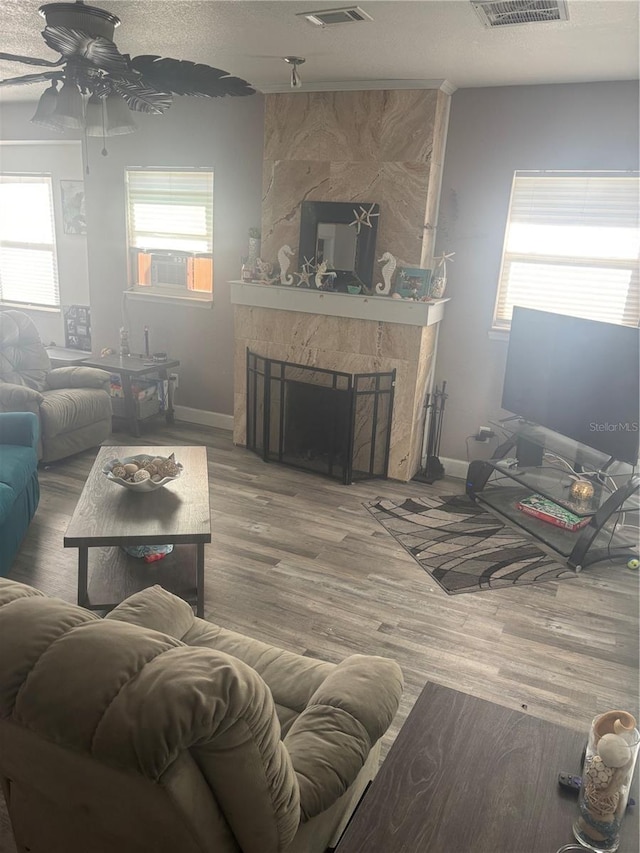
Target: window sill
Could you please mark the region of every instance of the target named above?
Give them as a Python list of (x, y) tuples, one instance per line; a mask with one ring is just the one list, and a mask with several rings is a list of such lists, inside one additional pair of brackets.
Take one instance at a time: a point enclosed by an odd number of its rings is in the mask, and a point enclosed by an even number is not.
[(61, 314), (61, 306), (50, 306), (36, 305), (26, 302), (22, 302), (0, 301), (0, 309), (14, 309), (26, 311), (36, 311), (50, 313)]
[(510, 330), (505, 328), (497, 328), (493, 327), (488, 332), (488, 338), (491, 340), (503, 341), (508, 342), (510, 335)]
[(136, 301), (151, 302), (149, 301), (171, 305), (181, 305), (191, 307), (211, 308), (213, 305), (213, 295), (199, 296), (185, 296), (178, 293), (168, 293), (151, 290), (126, 290), (124, 293), (126, 298)]

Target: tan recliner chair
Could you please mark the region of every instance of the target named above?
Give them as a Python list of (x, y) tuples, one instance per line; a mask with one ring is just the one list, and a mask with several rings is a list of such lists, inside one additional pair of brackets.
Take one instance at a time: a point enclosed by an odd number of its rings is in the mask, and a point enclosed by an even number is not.
[(187, 603), (156, 586), (131, 596), (103, 619), (77, 606), (46, 597), (33, 588), (0, 578), (0, 775), (19, 853), (320, 853), (337, 839), (367, 782), (376, 773), (380, 739), (396, 712), (402, 689), (401, 670), (391, 659), (354, 655), (335, 665), (290, 653), (198, 619)]
[(79, 366), (52, 369), (49, 357), (31, 318), (19, 311), (9, 310), (0, 312), (0, 412), (25, 411), (36, 413), (40, 422), (40, 436), (38, 456), (45, 464), (101, 444), (111, 433), (112, 410), (109, 390), (110, 374), (103, 370)]

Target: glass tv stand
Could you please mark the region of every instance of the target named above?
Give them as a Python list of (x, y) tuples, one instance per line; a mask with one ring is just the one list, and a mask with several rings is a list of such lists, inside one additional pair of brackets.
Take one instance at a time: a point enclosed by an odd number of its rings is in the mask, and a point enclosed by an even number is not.
[[(631, 466), (616, 462), (601, 452), (545, 428), (517, 420), (492, 425), (505, 435), (505, 439), (496, 449), (491, 460), (471, 462), (468, 469), (466, 491), (468, 496), (510, 526), (518, 528), (537, 541), (577, 572), (598, 561), (615, 558), (629, 561), (639, 558), (640, 477), (632, 472)], [(566, 529), (527, 514), (517, 507), (518, 502), (535, 494), (544, 497), (582, 519), (589, 519), (587, 525), (577, 530)], [(583, 501), (572, 498), (570, 490), (577, 477), (590, 481), (594, 488), (593, 497)]]

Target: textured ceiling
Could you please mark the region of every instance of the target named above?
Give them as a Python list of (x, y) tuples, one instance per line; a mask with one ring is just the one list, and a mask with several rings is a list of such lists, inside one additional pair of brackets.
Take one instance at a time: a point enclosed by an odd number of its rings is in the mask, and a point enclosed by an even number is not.
[[(455, 87), (467, 87), (632, 79), (638, 78), (639, 54), (638, 22), (640, 5), (634, 0), (568, 0), (569, 21), (485, 30), (468, 0), (363, 0), (359, 5), (375, 19), (371, 22), (317, 29), (295, 13), (345, 5), (345, 0), (334, 2), (298, 2), (294, 0), (236, 0), (201, 2), (154, 0), (92, 0), (96, 4), (118, 15), (123, 20), (114, 37), (120, 51), (134, 55), (148, 53), (208, 63), (244, 78), (263, 91), (286, 90), (290, 72), (281, 57), (292, 54), (307, 57), (300, 71), (304, 85), (331, 89), (331, 84), (404, 81), (447, 80)], [(43, 22), (37, 11), (39, 0), (2, 0), (0, 7), (0, 47), (1, 51), (56, 59), (40, 37)], [(40, 84), (0, 89), (2, 99), (36, 100), (44, 87)], [(18, 63), (0, 62), (0, 79), (33, 72), (38, 69)]]

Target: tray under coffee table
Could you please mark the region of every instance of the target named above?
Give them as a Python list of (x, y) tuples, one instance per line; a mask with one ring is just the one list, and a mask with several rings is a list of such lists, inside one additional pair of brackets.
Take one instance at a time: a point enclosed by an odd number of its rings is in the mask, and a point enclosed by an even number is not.
[[(78, 548), (78, 604), (88, 609), (108, 611), (135, 592), (157, 583), (194, 605), (198, 616), (204, 617), (204, 545), (211, 541), (207, 448), (202, 446), (151, 447), (130, 447), (115, 446), (100, 448), (64, 537), (64, 546)], [(112, 459), (141, 454), (168, 456), (173, 452), (184, 471), (178, 479), (155, 491), (143, 493), (129, 490), (109, 481), (102, 471), (103, 466)], [(127, 555), (120, 546), (174, 544), (174, 552), (152, 564)]]

